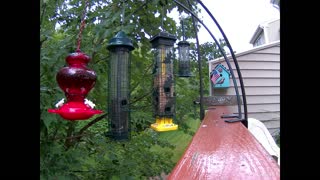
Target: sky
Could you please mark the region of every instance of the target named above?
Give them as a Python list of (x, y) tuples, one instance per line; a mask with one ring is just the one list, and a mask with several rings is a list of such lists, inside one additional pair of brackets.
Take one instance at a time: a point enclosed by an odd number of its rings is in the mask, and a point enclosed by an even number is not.
[[(268, 21), (278, 19), (280, 18), (279, 10), (274, 7), (270, 2), (270, 0), (202, 0), (203, 4), (208, 8), (219, 24), (224, 32), (231, 45), (232, 49), (238, 53), (252, 48), (253, 46), (249, 42), (252, 36), (259, 24)], [(210, 17), (203, 8), (199, 16), (210, 30), (216, 39), (223, 38), (220, 32)], [(210, 35), (205, 28), (201, 28), (198, 34), (200, 44), (207, 42), (214, 42), (213, 38)], [(199, 3), (199, 7), (201, 6)]]

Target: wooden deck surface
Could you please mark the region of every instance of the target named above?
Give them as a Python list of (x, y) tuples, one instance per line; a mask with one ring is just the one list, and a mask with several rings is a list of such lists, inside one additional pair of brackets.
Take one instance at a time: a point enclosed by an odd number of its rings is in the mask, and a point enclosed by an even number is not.
[(217, 106), (208, 110), (203, 121), (184, 154), (169, 175), (167, 179), (172, 180), (203, 180), (207, 179), (218, 180), (280, 180), (280, 168), (277, 163), (241, 122), (231, 123), (227, 123), (219, 117), (224, 114), (229, 114), (228, 106)]

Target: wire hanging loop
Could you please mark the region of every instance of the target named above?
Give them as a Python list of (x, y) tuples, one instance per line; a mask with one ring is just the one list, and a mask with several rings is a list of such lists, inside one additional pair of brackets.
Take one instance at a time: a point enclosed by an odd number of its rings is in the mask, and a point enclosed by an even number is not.
[(122, 11), (120, 17), (120, 24), (122, 28), (124, 24), (125, 10), (125, 1), (122, 1)]
[(161, 17), (162, 15), (161, 22), (161, 27), (164, 32), (164, 15), (165, 9), (164, 11), (164, 6), (162, 6), (162, 12)]
[(167, 1), (167, 0), (164, 1), (164, 2), (161, 0), (159, 1), (159, 5), (162, 7), (161, 20), (161, 27), (163, 31), (165, 31), (164, 28), (164, 16), (166, 11), (165, 6), (165, 4), (166, 6), (168, 2)]
[(80, 49), (82, 37), (82, 33), (85, 26), (85, 18), (87, 13), (87, 9), (89, 6), (89, 1), (87, 0), (85, 0), (85, 6), (83, 12), (81, 21), (80, 30), (78, 36), (77, 44), (77, 48), (76, 52), (80, 52), (81, 51)]
[(181, 19), (181, 23), (183, 36), (183, 41), (185, 41), (185, 33), (184, 20), (186, 18), (182, 17)]

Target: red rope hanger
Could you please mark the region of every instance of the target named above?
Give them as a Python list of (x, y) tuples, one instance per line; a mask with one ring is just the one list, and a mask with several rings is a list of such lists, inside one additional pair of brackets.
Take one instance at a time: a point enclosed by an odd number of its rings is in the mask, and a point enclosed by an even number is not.
[(81, 24), (80, 26), (80, 30), (78, 35), (77, 46), (76, 52), (81, 52), (80, 48), (81, 44), (82, 37), (82, 33), (85, 26), (85, 18), (87, 13), (87, 9), (89, 6), (89, 1), (87, 0), (85, 0), (85, 5), (84, 10), (82, 16)]

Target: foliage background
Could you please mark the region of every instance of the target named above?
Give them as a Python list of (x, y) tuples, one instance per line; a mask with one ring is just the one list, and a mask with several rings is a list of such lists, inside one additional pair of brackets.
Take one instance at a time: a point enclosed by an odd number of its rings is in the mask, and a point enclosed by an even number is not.
[[(159, 33), (163, 18), (163, 28), (168, 32), (177, 36), (178, 40), (182, 40), (182, 32), (181, 25), (165, 14), (176, 8), (181, 14), (183, 10), (172, 1), (130, 0), (125, 1), (115, 0), (90, 0), (86, 21), (86, 25), (82, 36), (81, 51), (92, 57), (88, 67), (94, 70), (98, 75), (96, 85), (86, 97), (96, 104), (96, 109), (107, 111), (107, 96), (108, 62), (110, 55), (106, 48), (109, 40), (122, 29), (133, 41), (135, 49), (131, 56), (131, 79), (130, 83), (131, 101), (131, 137), (129, 141), (114, 141), (107, 138), (105, 134), (108, 130), (107, 114), (93, 117), (86, 121), (71, 122), (63, 120), (60, 116), (48, 113), (46, 109), (53, 108), (60, 99), (64, 98), (64, 94), (58, 86), (55, 77), (60, 68), (66, 65), (65, 60), (66, 56), (75, 51), (78, 33), (84, 8), (84, 1), (76, 0), (40, 0), (40, 7), (40, 179), (47, 179), (143, 179), (160, 174), (162, 172), (169, 173), (176, 163), (171, 158), (174, 154), (175, 146), (165, 138), (160, 138), (158, 133), (150, 129), (150, 124), (154, 122), (152, 106), (152, 79), (153, 57), (149, 38)], [(191, 69), (194, 76), (188, 79), (176, 77), (176, 116), (175, 121), (179, 126), (179, 131), (192, 135), (187, 120), (199, 118), (199, 108), (193, 105), (193, 101), (199, 97), (199, 73), (197, 63), (197, 53), (194, 43), (191, 43)], [(209, 85), (207, 59), (221, 56), (214, 43), (204, 43), (200, 47), (204, 85), (205, 90), (204, 95), (208, 95)], [(187, 17), (185, 24), (186, 39), (193, 39), (195, 35), (191, 18)], [(190, 0), (194, 14), (200, 13), (195, 1)], [(123, 7), (125, 7), (125, 13), (124, 24), (120, 24), (120, 17)], [(167, 2), (163, 16), (155, 16), (162, 13), (162, 5)], [(182, 4), (188, 5), (186, 0), (181, 0)], [(172, 151), (164, 151), (160, 148), (172, 149)], [(224, 40), (220, 40), (222, 46), (225, 46)]]

